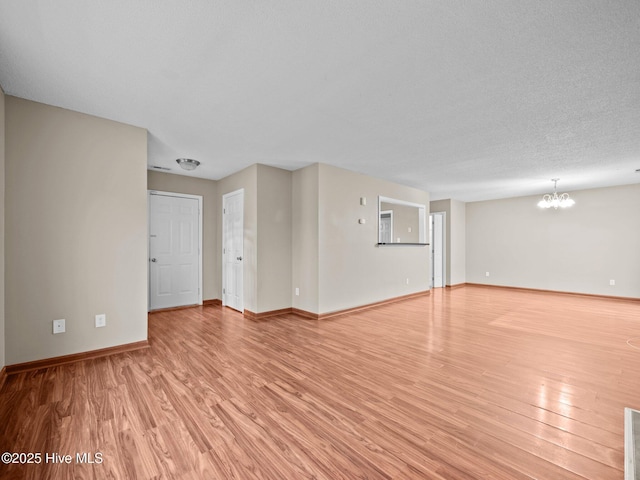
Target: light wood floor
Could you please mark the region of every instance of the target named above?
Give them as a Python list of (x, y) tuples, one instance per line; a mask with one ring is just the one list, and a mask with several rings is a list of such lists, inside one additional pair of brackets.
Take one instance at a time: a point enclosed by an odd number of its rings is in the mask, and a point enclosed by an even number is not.
[(210, 306), (150, 315), (150, 349), (10, 377), (0, 394), (0, 451), (57, 453), (102, 452), (103, 464), (39, 465), (0, 465), (0, 478), (71, 478), (338, 479), (342, 478), (505, 479), (623, 479), (623, 407), (640, 408), (640, 303), (475, 287), (464, 287), (317, 323), (286, 314), (257, 324), (228, 309)]

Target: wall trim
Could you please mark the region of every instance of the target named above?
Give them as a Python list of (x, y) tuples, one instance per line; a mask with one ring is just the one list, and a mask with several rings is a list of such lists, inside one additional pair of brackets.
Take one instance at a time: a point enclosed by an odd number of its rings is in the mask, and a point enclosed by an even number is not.
[(6, 369), (6, 367), (3, 367), (0, 371), (0, 391), (1, 391), (8, 376)]
[(158, 309), (148, 311), (148, 313), (156, 313), (172, 311), (186, 309), (201, 306), (200, 304), (193, 304), (189, 305), (185, 305)]
[(267, 318), (279, 315), (287, 314), (291, 314), (293, 309), (291, 307), (282, 309), (263, 312), (259, 313), (255, 313), (245, 309), (243, 313), (245, 318), (249, 319), (247, 320), (258, 321), (263, 320)]
[(151, 310), (147, 313), (154, 313), (171, 311), (178, 310), (186, 309), (201, 306), (221, 306), (223, 302), (219, 299), (210, 299), (206, 300), (203, 300), (202, 304), (195, 304), (163, 308), (161, 309)]
[(524, 287), (520, 287), (474, 283), (465, 283), (464, 286), (483, 287), (501, 289), (505, 289), (528, 292), (547, 293), (552, 293), (572, 296), (598, 298), (613, 300), (620, 300), (625, 301), (640, 302), (640, 298), (636, 297), (629, 297), (615, 296), (600, 294), (581, 293), (575, 292), (560, 291), (556, 290), (540, 289)]
[(294, 308), (291, 309), (293, 314), (307, 319), (318, 320), (324, 320), (340, 316), (358, 312), (385, 305), (420, 297), (431, 295), (431, 290), (423, 291), (391, 298), (377, 302), (372, 303), (350, 308), (321, 314), (317, 314), (310, 312)]
[(143, 341), (135, 342), (116, 346), (68, 355), (44, 359), (11, 365), (7, 365), (5, 368), (7, 376), (34, 370), (43, 369), (93, 359), (144, 349), (151, 347), (147, 339)]
[(244, 314), (245, 318), (253, 321), (257, 321), (278, 315), (291, 314), (307, 319), (314, 320), (322, 320), (348, 314), (405, 300), (430, 295), (431, 291), (427, 290), (406, 295), (391, 298), (382, 301), (341, 310), (320, 314), (315, 313), (291, 307), (282, 309), (258, 313), (255, 313), (245, 309)]
[(311, 312), (295, 308), (292, 308), (291, 311), (292, 314), (306, 319), (313, 320), (317, 320), (319, 319), (319, 315)]
[(444, 288), (451, 290), (460, 288), (465, 286), (466, 285), (468, 284), (464, 283), (457, 283), (459, 284), (450, 285), (446, 285), (446, 287)]

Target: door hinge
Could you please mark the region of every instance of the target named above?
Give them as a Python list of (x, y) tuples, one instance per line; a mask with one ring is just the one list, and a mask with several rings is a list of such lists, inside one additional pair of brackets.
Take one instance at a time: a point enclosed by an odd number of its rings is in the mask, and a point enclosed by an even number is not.
[(223, 294), (226, 294), (226, 290), (227, 289), (223, 288)]

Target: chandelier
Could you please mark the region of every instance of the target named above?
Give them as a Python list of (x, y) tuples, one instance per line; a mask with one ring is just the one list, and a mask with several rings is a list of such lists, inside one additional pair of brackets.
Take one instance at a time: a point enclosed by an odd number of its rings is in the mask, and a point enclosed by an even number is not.
[(547, 209), (553, 207), (554, 209), (570, 207), (575, 204), (575, 201), (569, 197), (568, 193), (557, 194), (557, 181), (560, 180), (556, 178), (551, 180), (554, 182), (554, 190), (553, 194), (545, 194), (542, 199), (537, 203), (538, 207)]

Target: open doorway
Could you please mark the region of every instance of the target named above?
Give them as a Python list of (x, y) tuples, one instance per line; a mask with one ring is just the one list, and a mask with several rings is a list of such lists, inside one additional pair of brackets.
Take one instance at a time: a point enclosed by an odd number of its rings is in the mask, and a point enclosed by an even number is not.
[(446, 282), (446, 271), (445, 238), (446, 212), (435, 212), (430, 214), (429, 233), (429, 241), (431, 248), (431, 288), (441, 288), (445, 286)]

